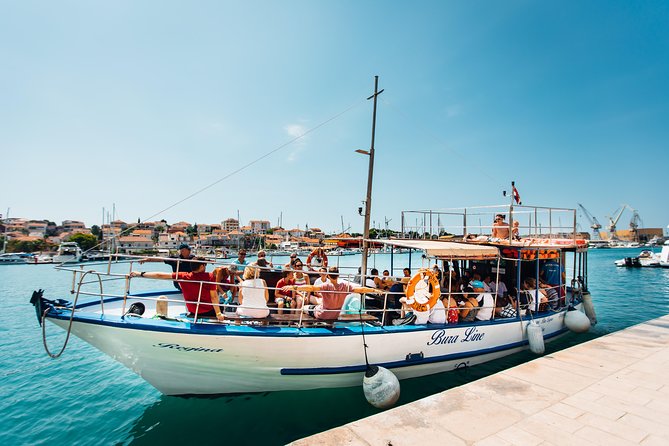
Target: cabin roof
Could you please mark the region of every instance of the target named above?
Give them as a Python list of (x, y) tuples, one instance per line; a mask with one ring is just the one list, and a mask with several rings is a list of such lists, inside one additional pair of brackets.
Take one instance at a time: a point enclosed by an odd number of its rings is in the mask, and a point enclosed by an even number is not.
[(496, 258), (500, 255), (498, 248), (491, 246), (473, 245), (462, 243), (448, 241), (432, 240), (413, 240), (393, 239), (389, 240), (381, 239), (376, 239), (372, 242), (404, 248), (425, 250), (429, 256), (444, 258), (457, 258), (461, 259), (466, 258)]

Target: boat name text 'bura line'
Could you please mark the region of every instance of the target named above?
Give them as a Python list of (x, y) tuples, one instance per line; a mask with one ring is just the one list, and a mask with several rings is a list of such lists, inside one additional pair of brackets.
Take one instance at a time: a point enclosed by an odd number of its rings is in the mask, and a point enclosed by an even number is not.
[(225, 350), (221, 348), (215, 349), (217, 348), (194, 347), (190, 347), (184, 346), (178, 344), (170, 343), (159, 343), (153, 345), (153, 347), (173, 349), (182, 351), (191, 352), (208, 352), (219, 353)]
[[(432, 345), (453, 344), (457, 342), (461, 335), (446, 335), (446, 330), (442, 329), (442, 330), (435, 331), (432, 335), (431, 340), (427, 344), (428, 346)], [(463, 338), (458, 342), (482, 341), (486, 333), (479, 332), (476, 327), (471, 327), (465, 330)]]

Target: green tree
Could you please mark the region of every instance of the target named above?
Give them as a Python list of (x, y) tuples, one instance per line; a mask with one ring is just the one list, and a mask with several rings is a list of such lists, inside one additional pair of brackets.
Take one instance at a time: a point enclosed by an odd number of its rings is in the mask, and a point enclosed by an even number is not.
[(48, 249), (48, 243), (43, 239), (39, 239), (41, 240), (29, 241), (9, 240), (7, 246), (7, 252), (27, 252), (44, 251)]
[(91, 234), (95, 236), (97, 240), (102, 240), (102, 233), (101, 228), (97, 225), (93, 225), (91, 228)]
[(85, 234), (77, 233), (70, 237), (69, 241), (75, 242), (79, 245), (82, 250), (86, 251), (92, 248), (97, 245), (98, 241), (96, 236), (91, 234)]

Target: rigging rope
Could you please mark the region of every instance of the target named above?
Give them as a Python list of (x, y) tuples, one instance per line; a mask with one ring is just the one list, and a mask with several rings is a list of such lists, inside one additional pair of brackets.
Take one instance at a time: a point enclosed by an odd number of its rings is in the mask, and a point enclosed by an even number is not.
[[(266, 158), (281, 150), (340, 117), (345, 114), (364, 103), (366, 101), (357, 101), (342, 111), (321, 122), (315, 126), (310, 128), (301, 134), (280, 145), (259, 157), (245, 164), (215, 181), (205, 186), (152, 215), (145, 218), (138, 223), (127, 228), (123, 233), (126, 233), (143, 223), (152, 219), (209, 189), (221, 182), (243, 171)], [(84, 254), (102, 245), (118, 238), (121, 234), (114, 235), (108, 239), (101, 242), (85, 251)]]

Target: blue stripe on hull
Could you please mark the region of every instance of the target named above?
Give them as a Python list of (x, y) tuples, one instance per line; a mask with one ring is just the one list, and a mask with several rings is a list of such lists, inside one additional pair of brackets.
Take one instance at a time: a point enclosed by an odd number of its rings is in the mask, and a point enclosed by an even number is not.
[[(406, 367), (443, 362), (480, 356), (501, 351), (509, 350), (527, 345), (529, 341), (522, 341), (514, 343), (508, 344), (501, 346), (473, 351), (450, 354), (408, 361), (398, 361), (374, 364), (389, 369)], [(364, 372), (368, 366), (363, 364), (361, 365), (336, 367), (316, 368), (287, 368), (281, 369), (281, 375), (326, 375)], [(545, 339), (550, 339), (565, 333), (569, 329), (564, 328), (552, 334), (545, 337)]]

